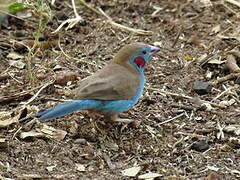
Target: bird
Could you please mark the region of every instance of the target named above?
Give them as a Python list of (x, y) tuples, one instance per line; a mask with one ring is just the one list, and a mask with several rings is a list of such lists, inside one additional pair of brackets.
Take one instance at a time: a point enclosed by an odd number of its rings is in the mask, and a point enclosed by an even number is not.
[(121, 118), (117, 115), (122, 112), (128, 110), (136, 104), (142, 95), (144, 91), (145, 77), (144, 72), (146, 64), (151, 60), (154, 54), (160, 51), (160, 48), (155, 46), (150, 45), (139, 42), (135, 42), (126, 45), (121, 48), (107, 65), (93, 74), (81, 80), (76, 89), (72, 90), (73, 100), (64, 103), (37, 113), (38, 119), (43, 121), (66, 115), (76, 111), (85, 110), (102, 114), (106, 121), (126, 123), (130, 123), (134, 121), (133, 119)]

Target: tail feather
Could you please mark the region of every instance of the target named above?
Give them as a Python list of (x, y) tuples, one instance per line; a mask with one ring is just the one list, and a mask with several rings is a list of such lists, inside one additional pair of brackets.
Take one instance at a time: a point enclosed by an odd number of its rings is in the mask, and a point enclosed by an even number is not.
[(99, 103), (99, 101), (93, 100), (74, 100), (69, 102), (68, 102), (58, 105), (54, 107), (38, 113), (37, 116), (39, 119), (40, 120), (46, 120), (62, 116), (66, 115), (75, 111), (83, 110), (86, 109), (90, 109), (96, 107)]

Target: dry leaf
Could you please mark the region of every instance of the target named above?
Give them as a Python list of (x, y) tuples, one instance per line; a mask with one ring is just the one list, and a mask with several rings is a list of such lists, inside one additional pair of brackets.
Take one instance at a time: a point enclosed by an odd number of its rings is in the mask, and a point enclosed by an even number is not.
[(28, 137), (44, 137), (45, 135), (46, 134), (34, 131), (31, 131), (27, 132), (21, 132), (19, 136), (20, 136), (20, 138), (24, 139)]
[(54, 171), (53, 170), (56, 166), (57, 165), (54, 165), (46, 167), (47, 171), (52, 172), (50, 171)]
[(219, 32), (221, 28), (220, 25), (217, 25), (212, 28), (212, 32), (215, 34)]
[(13, 60), (9, 60), (9, 65), (12, 66), (17, 67), (19, 69), (23, 69), (25, 67), (25, 63), (21, 62), (23, 61), (17, 60), (18, 61)]
[(121, 171), (122, 175), (124, 176), (135, 177), (139, 172), (142, 168), (139, 166), (134, 166), (136, 167), (132, 167)]
[(14, 60), (21, 59), (25, 56), (23, 56), (15, 52), (10, 52), (7, 56), (7, 58), (13, 59)]
[(225, 100), (220, 102), (219, 105), (222, 107), (227, 107), (232, 105), (237, 101), (234, 99), (230, 99), (232, 100), (227, 100), (229, 101)]
[(189, 61), (193, 60), (193, 58), (189, 56), (184, 56), (183, 59), (187, 61)]
[(3, 128), (8, 126), (14, 123), (18, 122), (19, 116), (20, 115), (14, 116), (16, 117), (11, 117), (11, 112), (1, 112), (0, 115), (0, 119), (6, 119), (4, 120), (0, 120), (0, 128)]
[(238, 145), (239, 147), (240, 143), (240, 139), (234, 137), (230, 137), (229, 140), (229, 142), (235, 145)]
[(67, 133), (67, 132), (62, 130), (56, 129), (52, 127), (45, 125), (47, 124), (42, 124), (44, 125), (41, 128), (37, 128), (36, 130), (41, 133), (43, 133), (46, 137), (58, 140), (63, 140), (65, 137)]
[(207, 166), (208, 169), (214, 171), (218, 171), (220, 169), (218, 167), (212, 166)]
[(43, 179), (43, 176), (36, 174), (25, 174), (18, 176), (17, 180), (18, 179)]
[(204, 7), (211, 7), (212, 6), (212, 2), (209, 0), (199, 0), (200, 2), (201, 3), (202, 3)]
[(82, 172), (86, 171), (86, 169), (84, 165), (82, 164), (76, 163), (76, 169), (81, 172)]
[(162, 176), (162, 175), (158, 173), (154, 173), (151, 172), (138, 176), (139, 179), (154, 179), (154, 178)]
[(0, 169), (3, 168), (7, 168), (6, 164), (5, 166), (1, 161), (0, 164)]
[(208, 64), (215, 64), (219, 65), (223, 63), (225, 63), (225, 61), (221, 61), (217, 59), (210, 59), (212, 60), (208, 61)]
[(236, 125), (230, 125), (225, 127), (224, 130), (226, 132), (230, 132), (231, 133), (232, 132), (238, 136), (239, 134), (240, 136), (240, 125), (234, 124)]

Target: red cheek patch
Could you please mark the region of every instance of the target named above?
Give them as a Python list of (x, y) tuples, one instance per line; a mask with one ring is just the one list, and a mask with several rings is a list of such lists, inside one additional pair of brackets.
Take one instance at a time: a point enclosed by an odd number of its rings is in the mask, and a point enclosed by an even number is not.
[(144, 59), (145, 58), (140, 57), (136, 57), (134, 60), (134, 64), (135, 63), (140, 67), (144, 67), (146, 63)]

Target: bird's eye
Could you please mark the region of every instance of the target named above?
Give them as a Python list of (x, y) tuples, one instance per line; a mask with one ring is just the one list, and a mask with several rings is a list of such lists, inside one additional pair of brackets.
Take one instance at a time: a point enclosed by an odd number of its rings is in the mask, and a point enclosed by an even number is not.
[(144, 50), (144, 51), (141, 52), (144, 54), (148, 53)]

